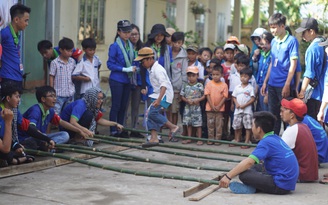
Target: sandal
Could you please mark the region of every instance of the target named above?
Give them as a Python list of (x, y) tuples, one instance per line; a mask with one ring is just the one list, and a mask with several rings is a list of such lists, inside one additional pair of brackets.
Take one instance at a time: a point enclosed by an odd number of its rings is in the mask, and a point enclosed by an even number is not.
[(197, 145), (203, 145), (203, 141), (197, 141)]
[(159, 142), (147, 142), (145, 143), (144, 143), (140, 146), (143, 148), (147, 148), (155, 146), (158, 146), (159, 144)]
[[(229, 147), (235, 147), (237, 145), (233, 144), (229, 144)], [(233, 143), (239, 143), (235, 140), (230, 141)]]
[(321, 184), (328, 185), (328, 178), (324, 178), (318, 182)]
[(191, 140), (184, 140), (183, 139), (182, 144), (190, 144), (191, 142)]
[(213, 145), (214, 143), (209, 141), (208, 140), (207, 145)]
[(172, 142), (177, 142), (180, 141), (176, 138), (175, 137), (175, 136), (180, 129), (180, 128), (178, 125), (177, 128), (176, 127), (174, 131), (169, 133), (169, 141)]
[[(16, 160), (16, 163), (14, 163), (14, 160), (13, 160), (7, 164), (14, 165), (18, 165), (22, 163), (30, 163), (35, 161), (35, 157), (30, 155), (25, 155), (21, 156), (15, 156), (12, 158)], [(20, 158), (24, 158), (25, 156), (25, 161), (21, 161)]]

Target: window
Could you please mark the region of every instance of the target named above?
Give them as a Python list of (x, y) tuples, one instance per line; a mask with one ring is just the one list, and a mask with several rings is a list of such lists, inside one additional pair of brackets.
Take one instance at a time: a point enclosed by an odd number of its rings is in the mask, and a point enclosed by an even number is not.
[(165, 21), (168, 23), (166, 23), (166, 27), (171, 27), (174, 25), (170, 25), (170, 23), (168, 22), (172, 22), (175, 26), (176, 20), (175, 22), (176, 16), (176, 2), (173, 0), (171, 0), (166, 3), (166, 13), (167, 19), (170, 21)]
[(80, 43), (83, 39), (91, 37), (95, 39), (97, 43), (104, 43), (104, 15), (105, 1), (107, 0), (80, 0), (80, 24), (79, 26), (78, 39)]

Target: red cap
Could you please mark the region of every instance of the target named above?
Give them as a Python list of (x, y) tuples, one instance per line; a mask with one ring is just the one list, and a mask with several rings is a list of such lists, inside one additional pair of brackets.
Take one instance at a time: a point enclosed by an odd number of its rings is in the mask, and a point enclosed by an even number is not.
[(306, 115), (307, 111), (307, 107), (305, 103), (301, 100), (297, 98), (295, 98), (289, 101), (286, 99), (282, 99), (281, 104), (284, 108), (292, 110), (295, 114), (296, 116), (300, 117), (304, 117)]

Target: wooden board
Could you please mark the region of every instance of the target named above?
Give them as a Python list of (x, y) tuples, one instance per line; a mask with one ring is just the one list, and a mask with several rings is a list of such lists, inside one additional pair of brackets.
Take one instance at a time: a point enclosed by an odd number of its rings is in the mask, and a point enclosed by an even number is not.
[(219, 185), (212, 185), (207, 188), (199, 192), (192, 197), (189, 198), (189, 201), (198, 201), (204, 198), (210, 194), (218, 190), (219, 189)]
[[(184, 191), (183, 192), (183, 197), (187, 197), (192, 195), (198, 192), (203, 190), (208, 187), (212, 185), (208, 183), (201, 183)], [(219, 181), (222, 177), (223, 176), (219, 176), (212, 179), (213, 180), (217, 180)]]

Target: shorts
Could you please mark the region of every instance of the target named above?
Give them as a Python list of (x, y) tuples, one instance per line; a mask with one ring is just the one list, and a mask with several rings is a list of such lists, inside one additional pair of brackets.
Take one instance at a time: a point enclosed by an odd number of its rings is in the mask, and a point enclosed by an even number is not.
[(202, 125), (202, 116), (201, 107), (198, 105), (186, 105), (185, 108), (183, 116), (183, 125), (185, 125), (195, 127), (201, 127)]
[(180, 105), (179, 100), (180, 102), (180, 93), (174, 93), (174, 95), (172, 103), (169, 109), (170, 112), (171, 110), (171, 113), (179, 113), (179, 109)]
[(234, 130), (242, 129), (244, 125), (245, 130), (246, 129), (250, 129), (252, 128), (252, 124), (253, 114), (249, 114), (242, 113), (234, 115), (233, 125), (231, 126), (235, 129)]

